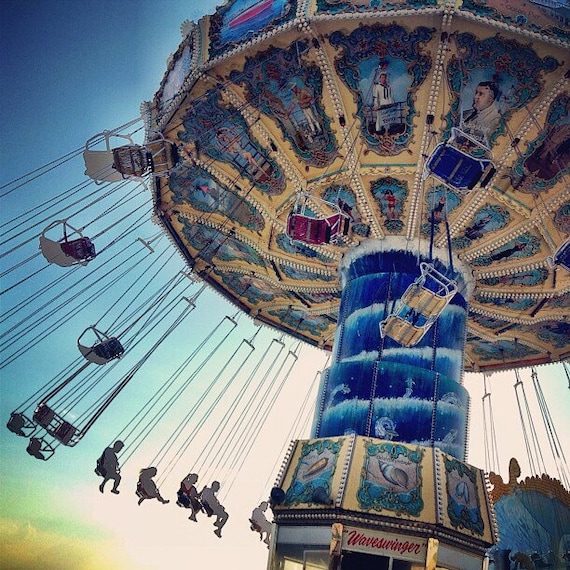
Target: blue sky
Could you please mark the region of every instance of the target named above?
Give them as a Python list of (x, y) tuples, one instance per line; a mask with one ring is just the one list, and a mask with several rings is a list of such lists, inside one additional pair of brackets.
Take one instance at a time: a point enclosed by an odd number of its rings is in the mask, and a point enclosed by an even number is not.
[[(249, 529), (247, 517), (271, 489), (290, 437), (309, 436), (300, 402), (314, 397), (313, 379), (327, 356), (305, 347), (261, 428), (248, 438), (255, 444), (235, 478), (223, 460), (244, 442), (231, 440), (230, 429), (243, 436), (241, 424), (247, 413), (232, 405), (242, 393), (245, 407), (247, 374), (238, 379), (245, 391), (230, 387), (204, 424), (198, 411), (188, 424), (201, 426), (185, 453), (174, 454), (177, 462), (160, 485), (164, 495), (173, 500), (179, 482), (190, 469), (202, 469), (202, 485), (218, 477), (222, 482), (222, 497), (230, 516), (222, 541), (213, 534), (210, 520), (204, 519), (197, 524), (187, 521), (187, 513), (175, 506), (149, 502), (138, 507), (134, 493), (138, 470), (155, 460), (188, 411), (197, 406), (208, 389), (213, 398), (225, 378), (212, 388), (208, 382), (224, 362), (231, 362), (234, 345), (228, 344), (217, 354), (204, 378), (197, 380), (139, 447), (126, 447), (120, 496), (99, 493), (93, 470), (96, 458), (198, 345), (201, 338), (235, 310), (211, 291), (201, 294), (196, 309), (160, 348), (77, 446), (57, 449), (50, 461), (41, 462), (25, 454), (25, 440), (0, 429), (2, 487), (0, 529), (3, 539), (1, 558), (10, 569), (178, 569), (208, 564), (211, 568), (264, 569), (268, 550)], [(83, 145), (88, 137), (138, 117), (140, 102), (152, 99), (166, 69), (167, 57), (179, 47), (181, 22), (213, 12), (216, 3), (169, 0), (95, 0), (22, 1), (4, 0), (0, 7), (1, 104), (3, 120), (0, 152), (2, 197), (0, 221), (13, 235), (23, 232), (6, 247), (22, 242), (22, 247), (0, 259), (3, 272), (37, 253), (37, 237), (44, 219), (57, 211), (58, 200), (48, 209), (30, 210), (85, 181), (81, 155), (21, 186), (5, 184)], [(0, 370), (2, 423), (27, 398), (78, 359), (77, 338), (86, 327), (100, 321), (106, 326), (128, 313), (138, 291), (142, 297), (159, 285), (145, 283), (154, 257), (141, 255), (128, 277), (113, 286), (111, 267), (130, 268), (127, 251), (137, 236), (147, 240), (159, 230), (148, 218), (138, 234), (110, 249), (94, 263), (75, 272), (73, 279), (104, 286), (103, 292), (95, 294), (95, 287), (59, 309), (50, 319), (55, 320), (69, 308), (72, 316), (53, 332), (32, 320), (42, 304), (29, 298), (50, 289), (50, 296), (63, 298), (69, 283), (52, 286), (66, 271), (46, 264), (39, 256), (2, 278), (2, 290), (23, 282), (0, 297), (3, 314), (25, 301), (27, 307), (1, 327), (13, 326), (21, 318), (33, 329), (14, 340), (12, 347), (26, 349), (22, 356)], [(130, 184), (88, 210), (73, 209), (73, 222), (101, 235), (96, 246), (101, 249), (122, 237), (129, 211), (149, 205), (149, 193)], [(524, 453), (517, 421), (513, 374), (496, 374), (489, 379), (499, 405), (495, 406), (504, 474), (511, 456)], [(567, 381), (561, 365), (538, 369), (556, 426), (566, 446), (570, 426)], [(471, 374), (465, 381), (473, 396), (470, 462), (484, 467), (481, 431), (482, 378)], [(151, 327), (142, 346), (134, 347), (109, 375), (120, 379), (166, 328), (166, 320)], [(258, 353), (269, 352), (276, 332), (264, 328), (256, 338)], [(253, 338), (257, 330), (249, 319), (240, 317), (236, 340)], [(164, 282), (184, 267), (180, 257), (174, 254), (160, 275)], [(165, 237), (154, 242), (157, 255), (167, 256), (172, 249)], [(90, 190), (80, 189), (61, 200), (62, 208)], [(187, 287), (188, 297), (199, 292), (199, 284)], [(216, 442), (218, 434), (229, 442), (227, 449)], [(297, 344), (286, 338), (287, 350), (297, 350)], [(116, 205), (127, 195), (129, 202), (120, 207)], [(301, 426), (293, 424), (296, 417), (304, 418)]]

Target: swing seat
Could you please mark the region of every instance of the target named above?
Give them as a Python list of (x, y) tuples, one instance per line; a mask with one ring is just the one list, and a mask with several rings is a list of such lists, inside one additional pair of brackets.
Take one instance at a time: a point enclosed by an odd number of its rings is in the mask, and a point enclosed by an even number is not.
[(292, 240), (301, 241), (308, 244), (321, 245), (327, 243), (330, 237), (330, 229), (324, 220), (315, 219), (304, 215), (291, 213), (288, 217), (287, 222), (287, 234)]
[(85, 358), (90, 362), (101, 365), (105, 364), (111, 360), (119, 358), (124, 354), (124, 349), (119, 340), (114, 337), (112, 337), (107, 340), (95, 345), (92, 347), (87, 347), (80, 344), (78, 346), (80, 351)]
[(42, 438), (31, 437), (26, 450), (28, 454), (38, 459), (46, 461), (53, 456), (55, 450), (51, 444), (46, 441)]
[[(88, 139), (83, 155), (86, 168), (85, 174), (99, 184), (127, 180), (136, 180), (144, 184), (142, 177), (150, 171), (157, 176), (167, 175), (178, 163), (180, 158), (176, 144), (166, 140), (160, 132), (153, 132), (157, 138), (142, 145), (135, 144), (130, 134), (124, 135), (114, 131), (104, 131)], [(126, 139), (127, 144), (112, 148), (111, 141), (112, 137)], [(104, 143), (104, 149), (100, 150), (96, 148), (100, 143)]]
[(83, 237), (73, 240), (65, 241), (61, 243), (61, 248), (65, 255), (69, 256), (80, 262), (89, 261), (96, 257), (95, 247), (91, 240), (87, 237)]
[[(40, 249), (42, 254), (47, 261), (63, 267), (67, 267), (80, 264), (85, 265), (96, 257), (95, 247), (90, 238), (83, 236), (80, 231), (73, 228), (64, 220), (57, 220), (45, 228), (40, 236), (39, 241)], [(63, 237), (56, 239), (52, 239), (46, 234), (59, 225), (62, 226)], [(67, 227), (80, 237), (73, 239), (68, 239), (67, 234)]]
[(453, 297), (457, 291), (457, 283), (453, 280), (448, 278), (440, 272), (436, 270), (432, 264), (422, 262), (420, 265), (420, 275), (406, 290), (402, 296), (400, 303), (416, 310), (427, 317), (437, 317)]
[(43, 428), (56, 439), (65, 445), (74, 445), (78, 441), (73, 439), (77, 432), (77, 430), (73, 425), (66, 421), (52, 409), (44, 403), (40, 403), (34, 412), (33, 417), (34, 421)]
[(447, 299), (445, 297), (441, 297), (435, 294), (431, 291), (417, 284), (412, 284), (406, 291), (402, 297), (402, 303), (412, 308), (420, 311), (421, 313), (426, 315), (439, 314), (443, 309), (447, 303)]
[(329, 243), (336, 245), (342, 245), (344, 241), (343, 238), (347, 236), (349, 232), (350, 224), (350, 219), (347, 215), (343, 214), (336, 214), (326, 219), (331, 228)]
[[(482, 187), (486, 186), (496, 170), (490, 156), (490, 150), (479, 142), (454, 128), (451, 137), (447, 142), (438, 144), (427, 160), (424, 171), (424, 179), (431, 175), (452, 189), (462, 194), (467, 194), (480, 182)], [(477, 158), (462, 149), (468, 147), (474, 149), (483, 156)], [(460, 149), (458, 141), (463, 141), (467, 143)]]
[[(427, 314), (434, 312), (440, 312), (454, 295), (457, 291), (457, 283), (453, 280), (448, 278), (440, 272), (436, 270), (432, 264), (423, 262), (420, 265), (420, 277), (411, 284), (402, 296), (402, 301), (411, 306), (421, 308), (421, 312)], [(433, 309), (427, 308), (433, 305)]]
[[(81, 353), (88, 361), (99, 365), (103, 365), (110, 361), (121, 357), (125, 352), (124, 348), (120, 342), (116, 337), (109, 337), (92, 326), (86, 329), (80, 336), (78, 340), (78, 348)], [(93, 331), (96, 342), (90, 345), (83, 344), (82, 339), (87, 331)]]
[(108, 361), (112, 359), (118, 358), (124, 354), (124, 349), (119, 340), (115, 337), (111, 337), (106, 341), (101, 343), (93, 347), (93, 350), (96, 356), (105, 360)]
[[(95, 135), (86, 141), (85, 148), (83, 155), (85, 166), (85, 174), (95, 181), (96, 184), (102, 184), (112, 182), (118, 182), (124, 180), (123, 174), (115, 168), (115, 159), (113, 150), (111, 147), (111, 139), (114, 137), (128, 141), (129, 146), (136, 146), (130, 134), (124, 135), (111, 131), (106, 131)], [(99, 149), (100, 143), (104, 143), (104, 149)]]
[(155, 176), (163, 176), (168, 174), (180, 161), (180, 157), (177, 145), (167, 140), (160, 134), (160, 138), (156, 140), (149, 142), (145, 145), (151, 170)]
[(350, 218), (345, 214), (337, 214), (324, 218), (319, 219), (296, 213), (292, 213), (288, 215), (287, 224), (287, 234), (290, 239), (316, 245), (330, 244), (338, 244), (342, 242), (342, 238), (349, 234), (350, 222)]
[(483, 186), (484, 187), (490, 178), (491, 169), (494, 168), (492, 162), (487, 159), (476, 159), (463, 152), (444, 143), (438, 145), (426, 163), (426, 167), (428, 171), (442, 182), (461, 193), (469, 193), (483, 177), (484, 172), (486, 174)]
[[(302, 192), (297, 198), (292, 211), (288, 216), (287, 221), (286, 232), (289, 238), (294, 241), (300, 241), (308, 244), (317, 245), (329, 244), (342, 245), (350, 230), (351, 214), (351, 209), (343, 200), (339, 199), (334, 203)], [(309, 215), (307, 206), (309, 199), (317, 203), (321, 203), (328, 209), (334, 212), (327, 216), (317, 216), (311, 212)]]
[(428, 326), (419, 327), (396, 315), (392, 315), (380, 323), (380, 332), (382, 337), (388, 336), (403, 346), (410, 347), (415, 345), (420, 342), (420, 341), (429, 329), (432, 323)]
[(47, 428), (51, 423), (55, 416), (55, 412), (45, 404), (40, 403), (34, 412), (33, 416), (33, 420), (39, 425), (44, 428)]
[(24, 414), (20, 412), (12, 412), (9, 419), (7, 423), (7, 428), (13, 433), (19, 436), (27, 437), (31, 437), (36, 430), (36, 425), (28, 418)]
[(214, 515), (214, 511), (206, 502), (202, 501), (202, 507), (204, 511), (208, 517), (212, 517)]
[(263, 531), (263, 530), (259, 524), (254, 520), (250, 518), (249, 520), (250, 524), (250, 529), (261, 534)]
[(66, 421), (64, 421), (54, 430), (54, 437), (60, 441), (65, 445), (69, 445), (72, 439), (76, 432), (76, 429), (73, 425)]
[(567, 238), (552, 256), (547, 257), (547, 262), (550, 268), (553, 269), (558, 266), (562, 266), (568, 271), (570, 271), (570, 238)]
[(435, 269), (433, 264), (422, 262), (420, 266), (420, 275), (405, 291), (392, 314), (380, 322), (380, 333), (383, 338), (387, 336), (407, 347), (417, 344), (437, 319), (457, 291), (457, 285), (455, 281), (450, 279)]
[(199, 512), (203, 511), (202, 505), (196, 497), (192, 497), (188, 495), (181, 489), (177, 493), (177, 505), (186, 508), (192, 508), (194, 511)]
[(136, 177), (141, 177), (150, 167), (150, 156), (144, 148), (138, 145), (125, 145), (112, 150), (113, 160), (113, 168), (122, 175), (123, 178)]

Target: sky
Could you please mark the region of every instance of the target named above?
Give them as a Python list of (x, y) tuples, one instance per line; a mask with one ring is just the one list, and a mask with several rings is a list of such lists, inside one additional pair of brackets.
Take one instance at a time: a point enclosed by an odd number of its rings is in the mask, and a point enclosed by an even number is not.
[[(201, 340), (237, 311), (218, 295), (184, 280), (173, 291), (181, 296), (199, 295), (195, 307), (171, 336), (152, 353), (124, 390), (75, 447), (58, 447), (50, 460), (41, 462), (25, 453), (26, 440), (0, 428), (0, 567), (14, 569), (133, 570), (178, 569), (204, 566), (250, 570), (266, 568), (267, 548), (249, 528), (248, 518), (253, 508), (269, 495), (291, 438), (308, 438), (319, 374), (328, 356), (267, 328), (258, 329), (250, 319), (241, 315), (231, 340), (206, 359), (210, 345), (200, 350)], [(167, 57), (179, 47), (181, 22), (214, 12), (216, 2), (164, 0), (4, 0), (0, 5), (0, 40), (2, 132), (0, 154), (0, 230), (14, 238), (0, 249), (1, 314), (24, 307), (0, 325), (7, 364), (0, 369), (0, 417), (3, 426), (11, 413), (54, 378), (62, 379), (82, 366), (75, 342), (89, 325), (119, 323), (144, 297), (175, 278), (185, 266), (166, 238), (161, 238), (148, 213), (149, 192), (131, 184), (101, 199), (89, 198), (92, 187), (82, 188), (84, 164), (80, 155), (42, 172), (42, 176), (23, 176), (83, 146), (88, 137), (138, 118), (140, 102), (151, 100), (165, 72)], [(98, 455), (120, 434), (128, 435), (129, 420), (172, 378), (191, 354), (197, 354), (180, 376), (194, 379), (159, 417), (151, 432), (125, 448), (121, 455), (122, 479), (119, 495), (98, 492), (99, 479), (93, 472)], [(100, 259), (59, 282), (66, 272), (37, 256), (37, 235), (51, 219), (61, 219), (73, 210), (73, 226), (86, 227), (99, 236)], [(500, 472), (506, 479), (509, 457), (518, 457), (525, 477), (531, 473), (519, 419), (514, 372), (492, 374), (486, 381), (492, 397)], [(192, 469), (199, 473), (201, 485), (221, 480), (220, 498), (231, 516), (220, 539), (214, 536), (211, 520), (188, 521), (187, 512), (174, 504), (180, 480)], [(568, 380), (562, 365), (542, 366), (537, 371), (565, 456), (569, 457), (570, 402)], [(469, 462), (484, 469), (483, 377), (472, 373), (464, 378), (472, 399)], [(99, 384), (122, 377), (149, 352), (182, 306), (147, 327), (142, 344), (135, 344)], [(172, 501), (165, 505), (151, 500), (137, 506), (135, 488), (139, 469), (156, 463), (158, 457), (161, 494)], [(555, 475), (533, 393), (529, 369), (520, 372), (547, 468)], [(278, 340), (286, 345), (279, 358), (295, 353), (296, 365), (288, 375), (290, 360), (280, 360), (269, 377), (255, 370), (256, 361), (265, 370)], [(188, 448), (179, 447), (182, 436), (168, 449), (178, 427), (192, 434)], [(142, 246), (129, 258), (136, 236), (150, 241), (156, 253), (150, 255)], [(253, 340), (257, 353), (246, 361), (241, 352), (244, 339)], [(132, 212), (144, 217), (137, 234), (128, 229)], [(53, 312), (46, 321), (36, 321), (49, 297)], [(71, 293), (72, 282), (90, 285), (86, 292)], [(117, 328), (129, 330), (125, 338), (140, 325), (134, 321)], [(80, 196), (90, 208), (71, 206)], [(158, 272), (154, 255), (166, 261)], [(119, 278), (119, 272), (129, 267), (128, 276)], [(23, 333), (11, 337), (10, 327)]]

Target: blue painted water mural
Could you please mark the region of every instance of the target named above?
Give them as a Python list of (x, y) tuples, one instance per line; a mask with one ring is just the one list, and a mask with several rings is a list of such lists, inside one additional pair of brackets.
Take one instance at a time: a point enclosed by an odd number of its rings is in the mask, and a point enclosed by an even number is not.
[(431, 328), (416, 346), (405, 347), (389, 337), (381, 338), (379, 325), (393, 310), (400, 297), (420, 274), (419, 263), (429, 259), (402, 250), (392, 249), (386, 251), (385, 244), (383, 252), (368, 248), (360, 253), (352, 253), (349, 261), (341, 265), (342, 297), (332, 363), (323, 376), (320, 391), (320, 403), (313, 429), (314, 437), (326, 437), (354, 433), (390, 440), (437, 447), (460, 460), (464, 460), (465, 450), (467, 415), (469, 396), (461, 383), (467, 314), (467, 302), (462, 290), (466, 287), (460, 272), (452, 273), (440, 258), (431, 259), (435, 269), (458, 282), (459, 290)]

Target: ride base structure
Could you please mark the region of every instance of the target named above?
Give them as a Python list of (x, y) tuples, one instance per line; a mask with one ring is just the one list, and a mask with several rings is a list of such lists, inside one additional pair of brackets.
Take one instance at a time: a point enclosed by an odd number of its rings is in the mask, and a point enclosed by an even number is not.
[[(470, 290), (469, 273), (461, 263), (449, 264), (444, 250), (436, 250), (429, 260), (427, 243), (420, 247), (420, 254), (404, 250), (402, 240), (390, 239), (381, 241), (370, 240), (346, 253), (339, 267), (342, 295), (331, 366), (323, 373), (311, 439), (292, 442), (271, 498), (277, 531), (273, 535), (269, 569), (301, 568), (292, 561), (304, 560), (303, 567), (377, 569), (450, 568), (466, 570), (482, 569), (487, 563), (486, 552), (497, 540), (494, 515), (488, 493), (486, 474), (465, 462), (469, 397), (461, 382), (467, 317), (467, 300)], [(418, 297), (429, 319), (431, 310), (437, 318), (414, 345), (382, 333), (379, 323), (388, 322), (390, 315), (401, 314), (401, 299), (407, 295), (412, 306)], [(454, 283), (453, 291), (446, 287), (447, 297), (441, 294), (443, 283)], [(403, 326), (416, 327), (411, 322), (403, 320)], [(421, 288), (431, 281), (438, 286)]]

